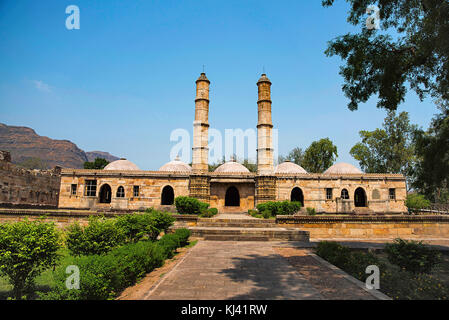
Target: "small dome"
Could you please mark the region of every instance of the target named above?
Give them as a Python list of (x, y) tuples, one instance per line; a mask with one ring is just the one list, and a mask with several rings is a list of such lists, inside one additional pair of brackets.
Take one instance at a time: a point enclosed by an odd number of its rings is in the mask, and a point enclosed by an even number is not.
[(213, 172), (224, 173), (248, 173), (250, 172), (246, 167), (232, 159), (232, 160), (221, 165)]
[(300, 166), (294, 163), (289, 161), (285, 161), (277, 166), (275, 169), (275, 173), (296, 174), (294, 173), (307, 174), (307, 171)]
[(324, 174), (362, 174), (362, 170), (361, 172), (359, 169), (352, 165), (348, 163), (337, 163), (332, 166), (325, 171)]
[(125, 171), (136, 171), (140, 170), (139, 167), (130, 161), (127, 160), (123, 158), (122, 159), (114, 161), (108, 164), (104, 169), (105, 170)]
[(188, 172), (192, 171), (192, 167), (187, 164), (181, 161), (180, 161), (179, 157), (176, 157), (176, 159), (167, 163), (161, 167), (160, 167), (158, 171), (171, 172)]

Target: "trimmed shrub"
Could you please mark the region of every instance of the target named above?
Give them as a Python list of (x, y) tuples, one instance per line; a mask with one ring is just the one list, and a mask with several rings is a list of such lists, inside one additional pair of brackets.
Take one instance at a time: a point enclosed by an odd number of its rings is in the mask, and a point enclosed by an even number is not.
[(405, 204), (411, 212), (412, 211), (423, 209), (430, 207), (430, 201), (426, 199), (424, 195), (419, 194), (415, 193), (410, 193), (412, 194), (408, 194), (405, 203)]
[(306, 209), (308, 214), (311, 216), (312, 216), (316, 215), (316, 211), (315, 208), (307, 207)]
[(137, 214), (129, 214), (118, 217), (116, 221), (115, 226), (123, 231), (127, 241), (132, 242), (136, 242), (140, 240), (145, 236), (152, 240), (156, 240), (161, 230), (156, 227), (156, 223), (150, 214)]
[(122, 228), (117, 227), (114, 220), (95, 217), (90, 219), (89, 223), (86, 227), (82, 227), (77, 223), (70, 225), (67, 230), (67, 234), (66, 243), (68, 248), (72, 255), (79, 256), (79, 255), (102, 254), (106, 253), (116, 247), (125, 243), (126, 237), (125, 233)]
[(177, 210), (179, 214), (194, 214), (198, 215), (202, 213), (208, 209), (209, 208), (209, 204), (202, 202), (195, 198), (183, 196), (182, 196), (175, 198), (175, 205)]
[(167, 232), (169, 228), (169, 227), (173, 225), (176, 219), (173, 217), (168, 213), (152, 209), (147, 209), (145, 213), (150, 214), (151, 218), (154, 222), (154, 226), (161, 231)]
[(437, 250), (426, 247), (421, 241), (409, 241), (397, 238), (393, 243), (387, 244), (385, 248), (389, 261), (403, 269), (415, 274), (422, 273), (430, 274), (432, 270), (441, 260), (441, 255)]
[(257, 210), (264, 216), (264, 212), (268, 211), (270, 214), (270, 216), (283, 215), (291, 215), (295, 213), (301, 209), (301, 203), (299, 202), (283, 201), (274, 202), (276, 201), (271, 201), (263, 203), (257, 205)]
[(21, 222), (0, 224), (0, 274), (6, 276), (13, 287), (13, 294), (15, 299), (22, 299), (25, 292), (31, 291), (34, 286), (34, 280), (41, 272), (50, 267), (55, 266), (59, 258), (57, 252), (61, 245), (61, 239), (60, 234), (56, 229), (54, 223), (50, 223), (41, 221), (31, 221), (25, 220)]
[[(164, 235), (158, 242), (144, 241), (140, 241), (136, 243), (131, 243), (115, 249), (106, 254), (100, 255), (92, 255), (75, 257), (65, 265), (58, 267), (55, 273), (56, 287), (51, 292), (39, 294), (42, 299), (57, 300), (99, 300), (114, 299), (121, 291), (135, 283), (147, 273), (151, 272), (155, 268), (162, 266), (165, 259), (172, 257), (175, 250), (179, 247), (187, 244), (191, 232), (187, 229), (178, 229), (175, 233)], [(67, 289), (65, 283), (67, 276), (65, 270), (68, 265), (77, 265), (80, 271), (80, 290), (71, 290)]]
[(206, 218), (210, 218), (218, 214), (218, 209), (216, 208), (210, 208), (206, 210), (206, 211), (199, 215), (199, 217)]

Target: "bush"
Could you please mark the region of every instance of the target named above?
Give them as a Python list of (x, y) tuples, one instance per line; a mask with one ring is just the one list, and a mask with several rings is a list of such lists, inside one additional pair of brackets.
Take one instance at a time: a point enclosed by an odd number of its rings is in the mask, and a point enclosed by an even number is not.
[(189, 197), (181, 196), (176, 198), (175, 199), (175, 205), (177, 210), (179, 214), (196, 214), (198, 215), (205, 212), (208, 208), (209, 204), (202, 202), (195, 198)]
[(203, 213), (199, 215), (199, 217), (206, 218), (210, 218), (218, 214), (218, 209), (216, 208), (210, 208), (204, 212)]
[(173, 225), (176, 219), (173, 217), (168, 213), (152, 209), (148, 209), (147, 208), (146, 213), (150, 214), (151, 218), (155, 223), (154, 226), (161, 231), (167, 232), (169, 228), (169, 227)]
[(375, 265), (382, 269), (383, 269), (383, 265), (375, 255), (369, 252), (352, 252), (351, 249), (334, 242), (322, 241), (318, 243), (316, 250), (316, 254), (343, 270), (362, 281), (364, 281), (369, 275), (365, 273), (367, 265)]
[(311, 216), (312, 216), (316, 215), (316, 211), (315, 208), (307, 207), (306, 209), (308, 214)]
[[(66, 265), (58, 267), (55, 273), (56, 282), (56, 286), (53, 291), (40, 295), (41, 299), (60, 300), (103, 300), (115, 298), (121, 291), (137, 282), (142, 277), (154, 269), (163, 265), (165, 259), (172, 257), (175, 250), (179, 247), (187, 244), (191, 232), (187, 229), (178, 229), (175, 233), (164, 235), (158, 242), (144, 241), (127, 244), (121, 247), (113, 249), (109, 253), (101, 255), (92, 255), (75, 257)], [(65, 272), (67, 265), (77, 265), (80, 271), (80, 290), (71, 290), (67, 289), (65, 283), (67, 276)]]
[(270, 213), (270, 216), (283, 215), (291, 215), (297, 212), (301, 209), (301, 203), (299, 202), (283, 201), (274, 202), (276, 201), (271, 201), (263, 203), (257, 205), (257, 210), (263, 215), (266, 210)]
[(430, 207), (430, 201), (426, 199), (424, 195), (419, 194), (415, 193), (412, 193), (407, 195), (407, 200), (406, 198), (405, 204), (408, 208), (411, 211), (423, 209)]
[(59, 257), (57, 252), (61, 245), (61, 239), (60, 234), (56, 229), (54, 223), (48, 223), (41, 221), (32, 221), (25, 220), (20, 222), (12, 223), (0, 224), (0, 274), (7, 276), (9, 281), (13, 286), (13, 294), (15, 299), (22, 299), (25, 292), (31, 290), (34, 285), (34, 279), (43, 271), (48, 268), (56, 265)]
[(398, 238), (392, 243), (386, 245), (385, 250), (389, 261), (403, 269), (415, 274), (422, 273), (431, 273), (432, 269), (440, 262), (441, 256), (438, 251), (427, 247), (421, 242), (403, 240)]
[(122, 228), (117, 227), (114, 220), (95, 217), (90, 219), (88, 226), (83, 228), (77, 223), (72, 224), (68, 228), (66, 243), (68, 248), (72, 255), (79, 256), (79, 255), (102, 254), (106, 253), (116, 247), (125, 243), (126, 237), (125, 233)]
[(116, 221), (115, 225), (122, 230), (125, 236), (127, 241), (132, 242), (136, 242), (147, 236), (151, 240), (156, 240), (161, 230), (155, 226), (155, 222), (149, 214), (128, 214), (119, 217)]

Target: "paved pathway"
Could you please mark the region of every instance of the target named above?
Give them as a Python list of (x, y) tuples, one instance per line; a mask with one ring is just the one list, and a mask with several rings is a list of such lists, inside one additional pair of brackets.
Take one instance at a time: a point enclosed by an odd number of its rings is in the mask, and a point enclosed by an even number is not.
[[(329, 299), (316, 282), (307, 278), (307, 273), (298, 272), (298, 263), (291, 264), (288, 259), (281, 256), (276, 247), (281, 243), (271, 242), (199, 241), (177, 266), (143, 297), (152, 300), (219, 300), (236, 299), (249, 300), (280, 299), (291, 300), (314, 299)], [(340, 279), (340, 284), (348, 287), (345, 293), (358, 291), (362, 295), (354, 298), (374, 298), (370, 296), (363, 296), (364, 290), (344, 279)], [(341, 296), (341, 300), (349, 297)], [(308, 263), (305, 259), (302, 263)], [(289, 256), (293, 253), (289, 252)]]

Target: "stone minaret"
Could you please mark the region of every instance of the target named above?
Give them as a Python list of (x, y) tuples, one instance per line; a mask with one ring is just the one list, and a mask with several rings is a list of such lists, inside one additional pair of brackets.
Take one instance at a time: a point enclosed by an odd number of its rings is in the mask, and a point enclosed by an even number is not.
[(192, 167), (195, 173), (208, 172), (208, 131), (209, 125), (208, 121), (209, 105), (209, 90), (210, 82), (204, 73), (202, 73), (196, 82), (197, 87), (196, 91), (195, 108), (195, 116), (193, 138), (193, 147)]
[(257, 127), (258, 131), (257, 150), (257, 174), (269, 175), (273, 174), (274, 170), (273, 148), (272, 135), (272, 128), (273, 130), (271, 111), (271, 83), (266, 74), (262, 74), (261, 78), (257, 81), (258, 91), (258, 122)]

